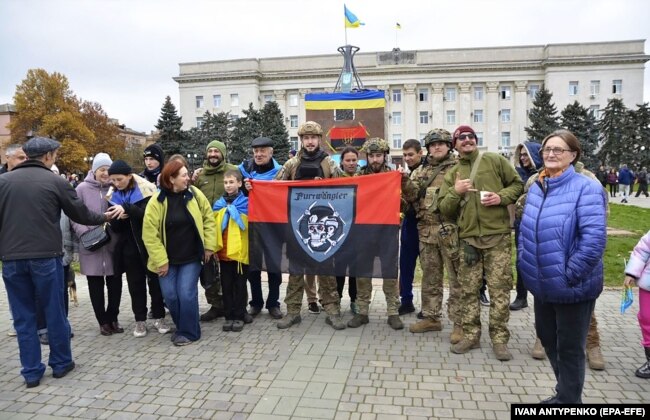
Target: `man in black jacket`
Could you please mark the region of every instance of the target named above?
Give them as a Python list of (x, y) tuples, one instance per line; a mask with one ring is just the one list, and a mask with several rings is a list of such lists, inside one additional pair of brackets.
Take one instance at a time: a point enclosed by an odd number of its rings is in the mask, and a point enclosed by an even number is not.
[(3, 278), (14, 316), (14, 324), (17, 334), (22, 368), (21, 372), (28, 388), (38, 386), (46, 368), (41, 361), (41, 352), (36, 323), (36, 301), (40, 305), (47, 320), (50, 351), (48, 364), (52, 367), (54, 378), (62, 378), (76, 366), (72, 359), (70, 337), (70, 326), (65, 315), (63, 282), (62, 249), (62, 235), (60, 227), (60, 213), (62, 209), (73, 221), (88, 225), (99, 225), (113, 217), (114, 213), (96, 214), (87, 209), (68, 182), (50, 171), (50, 167), (54, 164), (60, 143), (47, 138), (35, 137), (24, 144), (23, 149), (28, 159), (0, 178), (0, 258), (2, 262)]

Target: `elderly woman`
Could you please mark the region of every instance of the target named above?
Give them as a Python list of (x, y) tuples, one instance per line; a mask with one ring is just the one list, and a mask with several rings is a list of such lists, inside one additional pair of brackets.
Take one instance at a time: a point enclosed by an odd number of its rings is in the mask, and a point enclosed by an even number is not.
[(541, 151), (545, 166), (538, 179), (529, 189), (520, 227), (517, 264), (525, 285), (535, 298), (535, 316), (536, 330), (554, 371), (557, 380), (556, 395), (541, 402), (547, 404), (580, 404), (585, 374), (585, 348), (590, 319), (596, 300), (603, 288), (603, 258), (606, 242), (606, 195), (598, 181), (577, 173), (573, 166), (580, 157), (580, 145), (578, 140), (570, 131), (558, 130), (546, 137), (542, 143)]
[(198, 285), (201, 263), (209, 260), (216, 249), (216, 224), (211, 205), (205, 196), (198, 188), (190, 187), (187, 167), (179, 160), (168, 161), (160, 175), (161, 191), (153, 195), (147, 205), (144, 216), (142, 238), (149, 255), (148, 269), (159, 275), (162, 294), (177, 329), (172, 336), (172, 343), (177, 346), (184, 346), (200, 339), (201, 333), (199, 322)]

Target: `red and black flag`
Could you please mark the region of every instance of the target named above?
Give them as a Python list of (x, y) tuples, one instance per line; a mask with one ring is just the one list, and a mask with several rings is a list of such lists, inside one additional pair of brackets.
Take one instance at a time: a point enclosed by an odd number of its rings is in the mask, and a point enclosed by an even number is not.
[(310, 274), (386, 278), (396, 278), (398, 273), (398, 244), (400, 203), (400, 175), (397, 171), (373, 175), (308, 181), (251, 181), (253, 185), (249, 200), (250, 269), (295, 274)]

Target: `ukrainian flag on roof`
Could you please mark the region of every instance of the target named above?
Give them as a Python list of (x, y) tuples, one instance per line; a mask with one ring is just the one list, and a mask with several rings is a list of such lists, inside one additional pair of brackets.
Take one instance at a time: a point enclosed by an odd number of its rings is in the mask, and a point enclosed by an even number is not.
[(353, 92), (345, 93), (341, 92), (333, 93), (314, 93), (305, 95), (305, 110), (325, 110), (348, 109), (366, 109), (381, 108), (385, 107), (385, 95), (383, 90), (369, 90), (367, 91)]
[(347, 9), (346, 5), (344, 3), (344, 7), (345, 27), (348, 28), (356, 28), (360, 26), (361, 25), (365, 25), (356, 17), (357, 16)]

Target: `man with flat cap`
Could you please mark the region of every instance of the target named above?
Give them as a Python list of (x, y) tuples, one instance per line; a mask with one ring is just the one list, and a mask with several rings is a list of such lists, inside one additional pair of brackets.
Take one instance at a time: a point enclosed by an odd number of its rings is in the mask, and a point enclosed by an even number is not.
[[(273, 140), (267, 137), (257, 137), (250, 143), (253, 150), (253, 157), (245, 161), (239, 165), (239, 169), (243, 176), (246, 189), (250, 192), (251, 186), (249, 180), (273, 180), (282, 166), (273, 158)], [(281, 311), (279, 302), (280, 286), (282, 279), (280, 272), (267, 272), (269, 289), (266, 302), (266, 308), (269, 312), (270, 316), (275, 319), (280, 319), (284, 316)], [(264, 305), (264, 301), (262, 292), (261, 273), (259, 270), (254, 271), (250, 270), (248, 278), (251, 290), (251, 297), (249, 314), (254, 317), (260, 313)], [(280, 249), (277, 249), (277, 256), (268, 258), (267, 261), (280, 261)]]
[(0, 178), (0, 255), (3, 278), (13, 312), (15, 328), (17, 332), (23, 378), (28, 388), (38, 386), (46, 368), (41, 361), (41, 348), (37, 332), (36, 307), (38, 302), (47, 320), (50, 352), (48, 365), (53, 369), (53, 378), (62, 378), (76, 366), (71, 355), (70, 326), (65, 314), (62, 256), (62, 233), (60, 227), (61, 210), (75, 222), (86, 225), (99, 225), (111, 219), (116, 214), (110, 209), (106, 214), (97, 214), (88, 210), (69, 183), (50, 170), (56, 159), (60, 143), (49, 138), (35, 137), (24, 144), (23, 149), (28, 159)]

